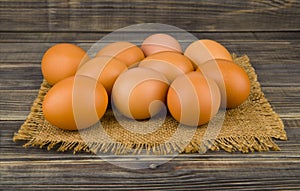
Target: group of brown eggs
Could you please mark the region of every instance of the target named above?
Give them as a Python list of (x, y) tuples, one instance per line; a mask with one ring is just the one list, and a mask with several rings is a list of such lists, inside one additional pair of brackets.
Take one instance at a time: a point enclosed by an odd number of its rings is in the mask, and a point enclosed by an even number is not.
[(131, 119), (144, 120), (156, 115), (166, 106), (170, 114), (180, 123), (191, 126), (198, 126), (209, 122), (221, 108), (235, 108), (246, 100), (250, 92), (250, 81), (245, 71), (233, 62), (231, 55), (223, 45), (213, 40), (199, 40), (192, 43), (183, 51), (179, 42), (171, 35), (159, 33), (151, 35), (144, 40), (140, 47), (130, 42), (119, 41), (108, 44), (99, 51), (94, 58), (89, 58), (84, 50), (75, 45), (66, 43), (54, 45), (45, 52), (42, 61), (42, 72), (45, 79), (52, 86), (45, 96), (42, 107), (45, 119), (58, 128), (70, 130), (84, 129), (98, 122), (111, 104), (123, 115)]

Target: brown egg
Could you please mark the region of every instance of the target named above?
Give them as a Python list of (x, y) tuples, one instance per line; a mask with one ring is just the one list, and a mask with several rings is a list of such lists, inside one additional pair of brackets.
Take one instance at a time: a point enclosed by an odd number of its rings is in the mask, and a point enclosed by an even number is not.
[(57, 44), (48, 49), (44, 55), (42, 59), (41, 67), (43, 76), (47, 81), (48, 83), (52, 85), (58, 82), (59, 81), (71, 76), (75, 75), (77, 69), (81, 62), (86, 62), (89, 58), (84, 50), (79, 47), (75, 45), (66, 43), (61, 43), (63, 44)]
[(146, 68), (136, 67), (138, 68), (133, 68), (121, 74), (116, 81), (113, 87), (112, 94), (112, 98), (114, 106), (125, 116), (134, 119), (146, 119), (151, 117), (155, 115), (161, 111), (162, 107), (162, 103), (164, 103), (169, 85), (167, 80), (164, 75), (154, 70)]
[(245, 101), (248, 97), (250, 93), (250, 81), (246, 72), (239, 66), (232, 61), (226, 60), (219, 59), (215, 60), (211, 60), (201, 65), (200, 69), (204, 75), (214, 80), (219, 86), (222, 98), (222, 106), (229, 108), (234, 108), (238, 106)]
[(181, 46), (177, 40), (173, 37), (167, 34), (163, 34), (157, 33), (159, 34), (154, 34), (146, 38), (143, 42), (141, 46), (141, 48), (147, 57), (148, 56), (159, 52), (168, 51), (173, 51), (177, 52), (182, 53), (182, 49)]
[(166, 52), (161, 52), (154, 54), (150, 55), (140, 62), (139, 67), (145, 67), (150, 68), (159, 72), (163, 73), (167, 79), (171, 82), (179, 75), (187, 73), (193, 71), (193, 66), (190, 60), (185, 56), (177, 52), (173, 52), (165, 51)]
[(136, 45), (129, 42), (125, 42), (121, 41), (120, 42), (116, 42), (109, 44), (100, 50), (96, 55), (96, 57), (101, 56), (108, 56), (113, 57), (119, 60), (127, 65), (127, 67), (131, 67), (134, 66), (140, 61), (144, 58), (144, 54), (142, 50), (137, 46)]
[(192, 126), (196, 126), (208, 123), (211, 118), (217, 113), (220, 106), (221, 98), (218, 86), (214, 81), (208, 78), (204, 77), (201, 73), (197, 72), (190, 72), (190, 73), (182, 75), (176, 78), (171, 85), (168, 92), (167, 97), (167, 104), (170, 112), (173, 117), (179, 122), (186, 125)]
[(76, 76), (69, 77), (55, 84), (49, 91), (44, 98), (42, 107), (43, 113), (47, 121), (48, 121), (53, 125), (59, 128), (66, 130), (72, 130), (83, 129), (88, 127), (96, 123), (104, 114), (106, 110), (108, 102), (108, 97), (105, 89), (101, 83), (97, 83), (97, 81), (89, 77), (76, 75)]
[(118, 76), (123, 72), (127, 70), (127, 65), (118, 60), (112, 57), (104, 56), (100, 56), (92, 59), (82, 65), (81, 65), (76, 74), (79, 75), (88, 76), (93, 78), (97, 80), (104, 86), (109, 96), (111, 93), (111, 91), (114, 84)]
[(198, 40), (189, 45), (186, 49), (184, 53), (187, 57), (193, 61), (197, 66), (199, 66), (208, 61), (214, 59), (224, 59), (232, 61), (232, 59), (231, 55), (225, 47), (219, 43), (215, 41), (211, 40)]

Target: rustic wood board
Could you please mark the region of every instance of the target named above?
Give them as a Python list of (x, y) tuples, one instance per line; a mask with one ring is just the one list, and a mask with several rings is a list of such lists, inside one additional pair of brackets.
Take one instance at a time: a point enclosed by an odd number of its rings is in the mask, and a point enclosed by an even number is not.
[[(80, 31), (110, 31), (133, 24), (142, 23), (140, 22), (167, 23), (191, 31), (287, 31), (299, 29), (299, 12), (300, 2), (295, 0), (289, 0), (267, 1), (269, 0), (257, 1), (253, 0), (249, 1), (232, 0), (222, 4), (217, 0), (209, 1), (207, 0), (203, 1), (193, 0), (189, 1), (175, 0), (166, 0), (158, 2), (154, 0), (150, 0), (144, 1), (140, 0), (132, 1), (124, 1), (120, 0), (112, 1), (99, 1), (95, 0), (87, 2), (76, 0), (65, 0), (61, 1), (55, 0), (30, 0), (29, 2), (17, 1), (1, 0), (0, 29), (2, 31)], [(22, 15), (22, 17), (16, 16), (17, 15)]]
[[(53, 0), (42, 1), (0, 0), (0, 190), (64, 190), (71, 189), (94, 190), (128, 190), (137, 189), (160, 190), (164, 189), (175, 190), (290, 190), (300, 190), (300, 61), (300, 24), (299, 20), (300, 6), (299, 1), (266, 1), (241, 1), (235, 0), (221, 4), (217, 1), (181, 1), (177, 0), (153, 1), (95, 1), (86, 2), (74, 0), (63, 1)], [(49, 151), (37, 148), (22, 148), (22, 142), (14, 143), (12, 137), (22, 124), (30, 111), (30, 107), (37, 94), (42, 78), (40, 67), (40, 61), (45, 50), (55, 43), (68, 42), (77, 44), (87, 49), (96, 41), (113, 30), (133, 24), (144, 22), (159, 22), (176, 26), (189, 31), (199, 38), (212, 38), (222, 43), (231, 51), (238, 55), (247, 54), (258, 75), (262, 88), (273, 108), (282, 118), (289, 139), (285, 141), (276, 141), (282, 151), (243, 154), (239, 153), (213, 152), (209, 151), (203, 155), (194, 154), (180, 155), (167, 163), (156, 166), (155, 161), (165, 160), (163, 156), (142, 159), (154, 163), (144, 170), (131, 170), (118, 167), (104, 161), (115, 157), (105, 156), (101, 159), (93, 155), (82, 153), (74, 155), (70, 152), (58, 153), (54, 150)], [(123, 164), (138, 163), (135, 157), (128, 156), (121, 159), (114, 159)]]

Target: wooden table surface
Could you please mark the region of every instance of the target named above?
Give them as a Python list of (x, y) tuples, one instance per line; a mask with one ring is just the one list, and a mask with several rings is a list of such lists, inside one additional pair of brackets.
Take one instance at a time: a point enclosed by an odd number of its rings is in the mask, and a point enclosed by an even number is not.
[[(160, 190), (164, 189), (177, 190), (300, 190), (300, 43), (300, 2), (295, 0), (258, 1), (254, 0), (246, 1), (231, 0), (221, 4), (216, 0), (210, 1), (184, 0), (140, 1), (99, 1), (81, 2), (77, 0), (39, 0), (20, 1), (0, 0), (0, 166), (0, 190), (63, 190), (72, 189), (93, 190), (99, 189), (106, 190), (118, 189), (123, 190)], [(147, 162), (154, 162), (145, 170), (131, 170), (108, 163), (107, 159), (114, 160), (122, 165), (139, 163), (134, 156), (119, 159), (108, 156), (102, 158), (89, 154), (82, 153), (74, 155), (70, 152), (60, 153), (37, 148), (22, 148), (23, 142), (13, 142), (12, 138), (24, 121), (37, 94), (42, 79), (40, 64), (43, 53), (52, 45), (62, 42), (74, 43), (86, 49), (102, 37), (114, 30), (133, 24), (150, 22), (162, 23), (176, 26), (192, 33), (199, 38), (210, 38), (223, 43), (230, 51), (240, 55), (247, 54), (258, 75), (263, 91), (274, 109), (283, 120), (288, 137), (288, 141), (276, 141), (282, 151), (258, 152), (246, 154), (221, 151), (215, 152), (210, 151), (204, 154), (189, 154), (179, 155), (169, 162), (159, 165), (153, 165), (158, 161), (165, 160), (164, 156), (143, 158)]]

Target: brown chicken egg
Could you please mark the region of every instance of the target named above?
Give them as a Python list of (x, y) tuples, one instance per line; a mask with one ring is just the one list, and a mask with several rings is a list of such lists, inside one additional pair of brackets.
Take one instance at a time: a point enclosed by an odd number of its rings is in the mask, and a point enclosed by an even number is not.
[(111, 91), (114, 84), (118, 76), (123, 72), (127, 70), (127, 65), (122, 62), (112, 57), (104, 56), (100, 56), (92, 59), (82, 65), (81, 65), (76, 74), (79, 75), (88, 76), (93, 78), (97, 80), (104, 86), (109, 96), (111, 93)]
[(142, 50), (139, 47), (132, 43), (123, 41), (119, 41), (119, 42), (110, 43), (100, 50), (96, 55), (96, 57), (101, 56), (108, 56), (113, 57), (119, 60), (127, 65), (127, 67), (132, 67), (136, 65), (136, 64), (144, 58), (144, 54)]
[(232, 59), (231, 55), (228, 51), (224, 46), (217, 42), (212, 40), (205, 39), (203, 40), (199, 40), (194, 42), (187, 47), (184, 53), (188, 58), (198, 66), (199, 66), (208, 61), (214, 59), (224, 59), (232, 61)]
[(129, 118), (136, 119), (146, 119), (151, 117), (155, 115), (160, 112), (165, 101), (169, 85), (168, 81), (163, 74), (151, 69), (147, 68), (138, 67), (127, 70), (120, 75), (117, 79), (113, 87), (112, 92), (112, 97), (113, 103), (116, 108), (120, 112), (125, 116)]
[(192, 126), (196, 126), (204, 124), (209, 122), (216, 114), (220, 106), (221, 98), (218, 86), (214, 81), (204, 76), (199, 72), (195, 71), (177, 77), (170, 86), (167, 96), (167, 104), (170, 112), (173, 117), (179, 122), (186, 125)]
[(58, 82), (59, 81), (71, 76), (75, 75), (75, 74), (80, 63), (89, 60), (89, 58), (86, 53), (83, 49), (75, 45), (66, 43), (60, 43), (62, 44), (57, 44), (48, 49), (44, 55), (42, 59), (41, 67), (42, 71), (42, 73), (47, 82), (52, 85)]
[(182, 53), (182, 49), (181, 46), (177, 40), (173, 37), (171, 35), (158, 33), (159, 34), (154, 34), (146, 38), (143, 42), (141, 46), (141, 48), (147, 57), (148, 56), (159, 52), (168, 51), (173, 51), (177, 52)]
[(248, 97), (250, 93), (250, 81), (246, 72), (239, 66), (232, 61), (220, 59), (215, 59), (217, 60), (212, 60), (208, 61), (200, 66), (199, 68), (204, 75), (214, 80), (218, 85), (220, 89), (222, 100), (222, 106), (228, 108), (234, 108), (238, 106), (244, 102)]
[(171, 82), (179, 75), (187, 73), (193, 71), (193, 66), (190, 60), (185, 56), (177, 52), (163, 51), (165, 52), (161, 52), (154, 54), (150, 55), (140, 62), (139, 67), (145, 67), (150, 68), (159, 72), (163, 73), (169, 81), (170, 82)]
[(98, 122), (99, 120), (104, 114), (106, 110), (108, 102), (108, 97), (105, 89), (101, 83), (97, 83), (97, 81), (89, 77), (76, 75), (76, 76), (69, 77), (56, 83), (48, 92), (44, 98), (42, 107), (43, 113), (47, 121), (53, 125), (59, 128), (66, 130), (74, 130), (83, 129), (88, 127)]

